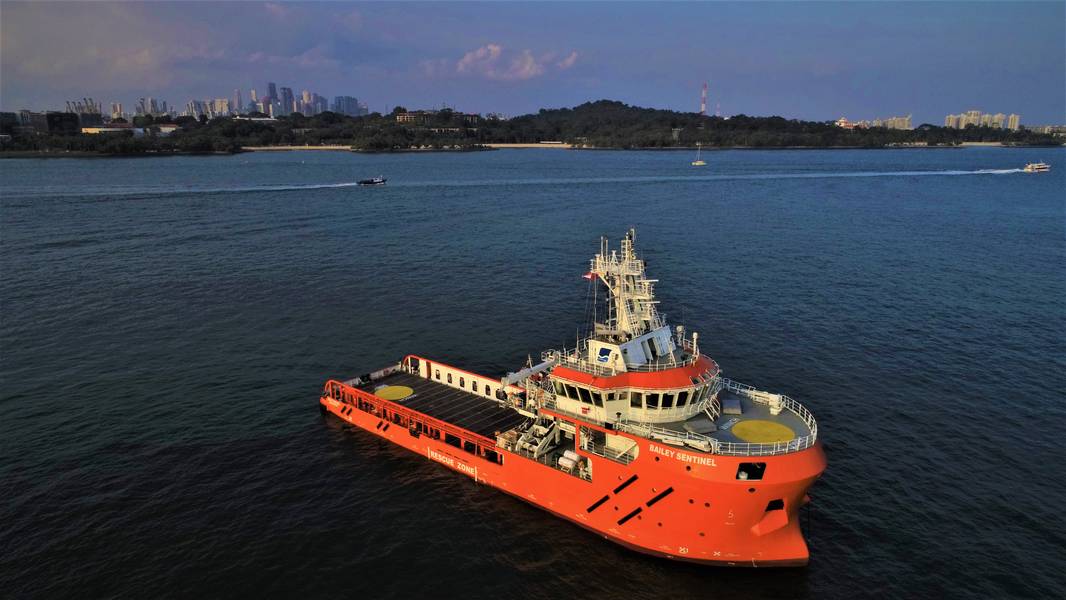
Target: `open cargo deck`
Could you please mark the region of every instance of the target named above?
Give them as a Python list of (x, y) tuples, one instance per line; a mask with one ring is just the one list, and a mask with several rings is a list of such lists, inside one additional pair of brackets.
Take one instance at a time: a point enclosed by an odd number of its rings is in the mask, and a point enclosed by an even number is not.
[(465, 391), (415, 375), (398, 371), (357, 388), (372, 394), (393, 387), (408, 387), (414, 392), (400, 398), (381, 396), (397, 404), (494, 440), (497, 432), (510, 430), (524, 422), (527, 418), (513, 409), (503, 406), (494, 399)]

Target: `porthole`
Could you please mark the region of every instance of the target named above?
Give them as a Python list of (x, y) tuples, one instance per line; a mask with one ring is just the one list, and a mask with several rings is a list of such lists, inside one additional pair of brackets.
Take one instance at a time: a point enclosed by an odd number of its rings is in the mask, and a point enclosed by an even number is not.
[(704, 505), (707, 509), (708, 508), (710, 507), (710, 503), (709, 502), (705, 502)]

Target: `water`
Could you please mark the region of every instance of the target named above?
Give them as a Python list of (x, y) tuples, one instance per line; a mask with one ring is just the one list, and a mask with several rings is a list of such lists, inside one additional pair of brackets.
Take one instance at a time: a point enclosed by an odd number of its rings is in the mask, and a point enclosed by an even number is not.
[[(456, 154), (259, 153), (220, 158), (0, 160), (2, 202), (0, 363), (0, 588), (12, 597), (323, 596), (627, 597), (1061, 597), (1066, 566), (1062, 446), (1066, 424), (1066, 248), (1063, 150), (715, 151), (704, 169), (691, 169), (687, 153), (535, 150)], [(318, 414), (316, 397), (323, 380), (383, 366), (412, 351), (496, 376), (549, 348), (571, 343), (584, 313), (587, 263), (603, 233), (615, 240), (633, 225), (669, 318), (700, 332), (701, 347), (734, 379), (788, 393), (813, 408), (827, 449), (830, 468), (812, 490), (811, 563), (807, 569), (738, 571), (679, 564), (631, 553), (556, 518)], [(1034, 159), (1052, 163), (1051, 174), (1025, 175), (1016, 169)], [(352, 181), (381, 173), (391, 179), (387, 188), (357, 188)]]

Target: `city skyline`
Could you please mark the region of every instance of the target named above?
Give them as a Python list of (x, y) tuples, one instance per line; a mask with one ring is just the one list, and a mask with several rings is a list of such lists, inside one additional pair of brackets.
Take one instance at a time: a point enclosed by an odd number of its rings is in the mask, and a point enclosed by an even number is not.
[(134, 104), (140, 97), (165, 98), (180, 112), (189, 100), (235, 98), (235, 89), (275, 97), (261, 87), (268, 81), (301, 81), (300, 90), (320, 90), (322, 97), (357, 96), (375, 113), (400, 105), (420, 109), (448, 104), (470, 112), (520, 114), (610, 97), (633, 105), (696, 112), (701, 83), (710, 81), (710, 107), (721, 105), (723, 114), (771, 115), (825, 121), (849, 114), (913, 114), (913, 122), (939, 124), (959, 107), (1002, 107), (1034, 124), (1066, 121), (1065, 5), (1061, 4), (810, 4), (560, 5), (270, 3), (176, 4), (81, 4), (4, 2), (0, 45), (0, 111), (63, 109), (66, 101), (90, 96), (107, 108), (111, 103)]

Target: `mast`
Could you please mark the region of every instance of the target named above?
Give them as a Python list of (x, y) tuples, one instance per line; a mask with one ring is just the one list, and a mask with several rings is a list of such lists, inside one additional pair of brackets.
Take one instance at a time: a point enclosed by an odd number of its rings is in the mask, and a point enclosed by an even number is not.
[(601, 238), (601, 251), (591, 260), (591, 271), (605, 286), (610, 294), (608, 315), (603, 323), (595, 323), (595, 335), (608, 337), (619, 343), (631, 340), (661, 327), (662, 322), (656, 307), (657, 302), (654, 298), (654, 283), (658, 280), (648, 279), (645, 275), (645, 262), (637, 257), (634, 251), (635, 230), (631, 228), (621, 242), (619, 251), (612, 251), (608, 254), (606, 238)]

